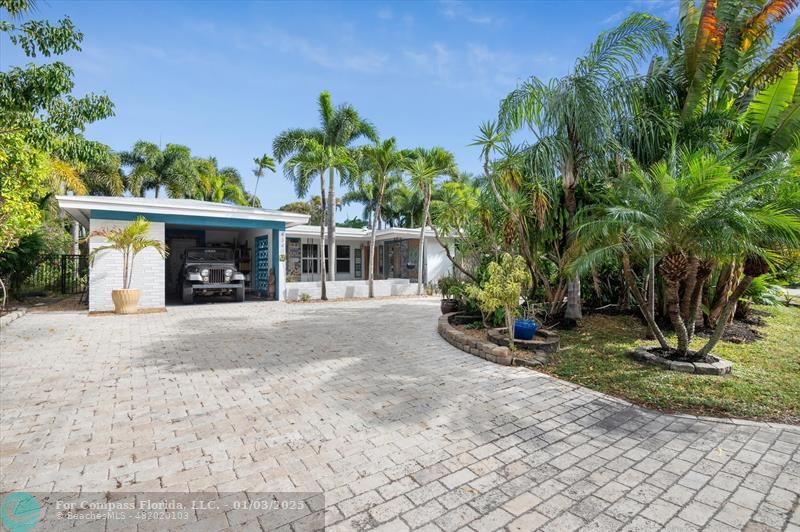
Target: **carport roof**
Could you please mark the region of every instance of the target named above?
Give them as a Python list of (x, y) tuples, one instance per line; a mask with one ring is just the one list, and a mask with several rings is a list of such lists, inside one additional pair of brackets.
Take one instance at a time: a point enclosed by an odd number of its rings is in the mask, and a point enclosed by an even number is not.
[(100, 211), (149, 215), (198, 217), (270, 222), (283, 222), (287, 228), (308, 223), (309, 215), (266, 209), (188, 199), (96, 196), (57, 196), (59, 207), (87, 228), (92, 211)]

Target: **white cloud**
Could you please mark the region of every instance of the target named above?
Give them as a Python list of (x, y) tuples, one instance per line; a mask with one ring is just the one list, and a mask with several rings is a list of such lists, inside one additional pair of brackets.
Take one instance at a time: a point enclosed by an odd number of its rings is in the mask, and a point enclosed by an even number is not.
[(307, 38), (293, 35), (279, 28), (265, 26), (257, 37), (257, 43), (262, 46), (288, 54), (295, 54), (310, 62), (327, 69), (334, 70), (347, 70), (365, 73), (373, 73), (381, 71), (388, 58), (385, 54), (375, 51), (365, 50), (361, 47), (350, 49), (337, 50), (329, 44), (322, 46), (315, 43)]
[(509, 51), (492, 49), (483, 44), (467, 43), (456, 49), (439, 42), (435, 42), (424, 49), (407, 49), (402, 52), (402, 57), (405, 62), (404, 72), (428, 78), (434, 83), (455, 88), (479, 90), (493, 93), (499, 90), (510, 90), (521, 80), (535, 73), (549, 78), (561, 64), (559, 58), (549, 53), (523, 54)]
[(440, 11), (446, 18), (455, 19), (462, 19), (474, 24), (485, 25), (490, 25), (500, 22), (500, 20), (486, 13), (480, 13), (476, 11), (469, 5), (461, 0), (440, 0)]
[(390, 20), (394, 18), (394, 14), (392, 10), (388, 7), (384, 7), (379, 9), (376, 13), (377, 18), (384, 20)]
[(659, 17), (669, 20), (676, 18), (679, 10), (679, 0), (632, 0), (620, 10), (610, 15), (602, 21), (604, 25), (613, 25), (618, 23), (632, 13), (637, 11), (646, 12)]

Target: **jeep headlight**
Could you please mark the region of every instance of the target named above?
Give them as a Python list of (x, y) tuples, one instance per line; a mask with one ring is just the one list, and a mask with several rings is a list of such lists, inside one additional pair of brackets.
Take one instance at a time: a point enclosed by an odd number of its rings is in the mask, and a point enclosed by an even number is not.
[(208, 277), (209, 275), (209, 271), (208, 269), (204, 269), (201, 271), (201, 275), (204, 277)]
[(231, 269), (226, 269), (225, 271), (225, 275), (226, 277), (230, 277), (233, 273), (233, 270)]

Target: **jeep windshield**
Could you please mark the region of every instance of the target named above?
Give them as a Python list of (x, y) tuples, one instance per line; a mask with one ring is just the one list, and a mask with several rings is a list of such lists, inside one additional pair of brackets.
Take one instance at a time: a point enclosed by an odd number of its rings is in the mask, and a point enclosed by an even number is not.
[(192, 248), (187, 251), (186, 258), (187, 261), (196, 262), (233, 262), (233, 251), (229, 249), (219, 248)]

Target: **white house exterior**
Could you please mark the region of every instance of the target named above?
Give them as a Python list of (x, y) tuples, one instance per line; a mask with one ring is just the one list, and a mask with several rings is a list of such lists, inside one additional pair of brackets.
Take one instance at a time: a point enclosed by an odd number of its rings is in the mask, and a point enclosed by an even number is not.
[[(150, 238), (161, 241), (169, 248), (170, 254), (165, 260), (153, 249), (146, 249), (137, 255), (133, 266), (132, 287), (141, 290), (140, 309), (163, 309), (179, 292), (179, 273), (184, 251), (190, 247), (207, 246), (230, 248), (236, 252), (238, 270), (246, 274), (248, 298), (297, 299), (306, 294), (312, 298), (320, 298), (319, 262), (318, 258), (319, 226), (307, 226), (308, 216), (289, 212), (193, 200), (94, 196), (58, 196), (59, 207), (90, 232), (124, 226), (140, 216), (151, 222)], [(375, 266), (375, 291), (377, 296), (416, 294), (416, 269), (419, 229), (389, 228), (377, 232), (378, 259)], [(337, 266), (336, 281), (327, 283), (328, 298), (367, 297), (370, 231), (365, 229), (336, 228), (337, 256), (334, 261)], [(89, 269), (89, 312), (113, 311), (111, 291), (122, 287), (122, 258), (120, 252), (109, 251), (98, 254)], [(433, 282), (450, 271), (450, 263), (430, 229), (425, 235), (424, 283)], [(89, 240), (90, 251), (106, 243), (99, 236)]]
[[(374, 267), (374, 292), (376, 296), (408, 295), (417, 294), (419, 228), (387, 228), (376, 231), (376, 259)], [(335, 282), (328, 282), (326, 287), (329, 298), (353, 297), (367, 297), (371, 238), (371, 230), (336, 227), (336, 249), (332, 258), (330, 250), (326, 251), (327, 272), (333, 263)], [(321, 289), (319, 258), (320, 226), (299, 225), (286, 230), (286, 299), (297, 299), (306, 294), (312, 298), (319, 298)], [(425, 230), (423, 283), (432, 283), (451, 272), (451, 265), (442, 247), (431, 228)]]

